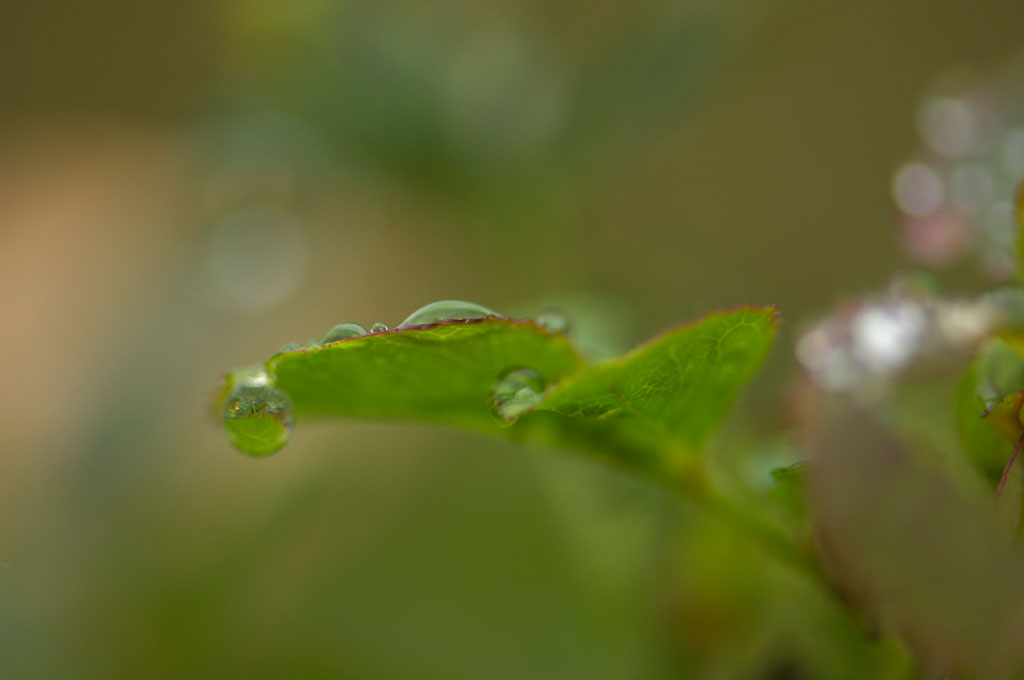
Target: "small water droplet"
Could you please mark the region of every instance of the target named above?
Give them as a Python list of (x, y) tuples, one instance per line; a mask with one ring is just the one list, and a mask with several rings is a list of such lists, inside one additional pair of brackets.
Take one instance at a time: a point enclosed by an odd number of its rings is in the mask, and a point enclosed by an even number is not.
[(279, 353), (284, 353), (296, 351), (303, 349), (303, 343), (295, 341), (286, 344), (280, 349)]
[(390, 330), (389, 329), (388, 325), (382, 322), (377, 322), (372, 324), (370, 328), (370, 333), (378, 333)]
[(567, 316), (558, 310), (546, 310), (537, 315), (534, 320), (537, 325), (546, 330), (552, 333), (564, 333), (568, 331), (569, 327), (569, 322)]
[(327, 344), (354, 337), (365, 335), (368, 333), (367, 329), (359, 324), (347, 322), (336, 325), (327, 332), (320, 340), (320, 344)]
[(499, 317), (502, 316), (493, 311), (475, 303), (459, 300), (442, 300), (427, 305), (417, 310), (398, 326), (398, 328), (435, 323), (450, 320), (480, 319), (492, 316)]
[(533, 408), (542, 400), (545, 387), (544, 381), (535, 371), (520, 368), (511, 370), (503, 374), (494, 389), (492, 397), (492, 413), (500, 420), (507, 423), (513, 422), (523, 413)]
[(279, 450), (289, 441), (293, 426), (293, 421), (290, 398), (282, 391), (268, 384), (257, 385), (242, 383), (235, 387), (228, 396), (223, 411), (224, 425), (232, 444), (241, 451), (253, 456), (267, 456)]

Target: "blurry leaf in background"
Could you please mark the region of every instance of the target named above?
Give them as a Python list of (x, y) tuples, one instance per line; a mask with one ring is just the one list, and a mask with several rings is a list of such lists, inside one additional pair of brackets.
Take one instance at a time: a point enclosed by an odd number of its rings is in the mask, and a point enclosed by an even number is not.
[(1013, 445), (1024, 430), (1019, 420), (1020, 403), (1009, 417), (1010, 430), (995, 422), (1004, 411), (998, 406), (1004, 397), (1017, 395), (1024, 380), (1024, 360), (1002, 340), (994, 339), (986, 344), (971, 363), (957, 387), (957, 417), (960, 440), (972, 462), (991, 483), (995, 484), (999, 479)]
[(872, 636), (822, 585), (779, 564), (726, 524), (706, 515), (691, 512), (683, 516), (670, 547), (670, 559), (662, 570), (667, 596), (663, 604), (682, 664), (684, 678), (767, 678), (776, 677), (842, 680), (870, 678), (908, 680), (912, 677), (912, 661), (901, 643), (889, 636)]
[(817, 453), (812, 470), (812, 501), (819, 518), (822, 546), (838, 586), (864, 604), (868, 618), (899, 630), (918, 654), (930, 664), (928, 672), (938, 675), (952, 671), (969, 678), (1006, 678), (1024, 659), (1019, 641), (1024, 633), (1024, 584), (1013, 576), (1024, 568), (1024, 554), (1001, 536), (991, 507), (985, 507), (985, 498), (963, 496), (935, 469), (908, 454), (887, 432), (863, 414), (832, 412), (833, 420), (817, 434)]
[[(264, 3), (230, 4), (229, 20), (239, 86), (228, 106), (258, 105), (298, 117), (328, 139), (341, 163), (360, 163), (370, 174), (381, 172), (493, 215), (528, 214), (566, 201), (567, 180), (581, 171), (592, 151), (619, 135), (650, 134), (675, 118), (707, 76), (717, 41), (719, 19), (715, 10), (663, 12), (656, 22), (625, 22), (614, 40), (580, 64), (498, 8), (493, 16), (468, 17), (427, 11), (411, 2), (385, 7), (361, 2), (341, 5), (309, 1), (285, 8)], [(260, 55), (252, 64), (238, 57), (251, 52)]]

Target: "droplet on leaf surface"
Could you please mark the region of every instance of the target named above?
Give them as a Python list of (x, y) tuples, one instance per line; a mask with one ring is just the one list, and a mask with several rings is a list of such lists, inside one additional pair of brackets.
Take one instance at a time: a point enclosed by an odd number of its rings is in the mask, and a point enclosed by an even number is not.
[(382, 322), (375, 322), (370, 328), (370, 333), (378, 333), (383, 332), (389, 330), (388, 325)]
[(533, 408), (542, 400), (545, 387), (543, 379), (533, 370), (520, 368), (509, 371), (502, 375), (494, 390), (492, 397), (492, 412), (499, 419), (506, 422), (514, 421), (523, 413)]
[(493, 311), (475, 303), (459, 300), (442, 300), (427, 305), (417, 310), (398, 326), (398, 328), (435, 323), (451, 320), (480, 319), (492, 316), (502, 316)]
[(354, 337), (365, 335), (368, 333), (367, 329), (359, 324), (353, 323), (342, 323), (336, 325), (327, 332), (320, 340), (320, 344), (326, 344)]

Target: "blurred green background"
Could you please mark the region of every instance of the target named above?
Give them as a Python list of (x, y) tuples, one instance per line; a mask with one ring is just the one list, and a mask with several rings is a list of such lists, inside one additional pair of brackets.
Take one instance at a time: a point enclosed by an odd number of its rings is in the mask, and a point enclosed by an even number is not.
[(3, 303), (0, 486), (0, 678), (313, 677), (380, 679), (765, 677), (868, 677), (871, 662), (832, 604), (688, 505), (658, 489), (576, 457), (418, 425), (342, 423), (300, 427), (285, 452), (256, 461), (231, 451), (207, 406), (219, 375), (344, 321), (396, 323), (423, 303), (454, 296), (523, 316), (555, 304), (568, 311), (593, 356), (621, 351), (661, 329), (716, 308), (746, 303), (779, 305), (785, 329), (768, 367), (730, 423), (728, 439), (782, 430), (794, 327), (843, 296), (881, 285), (903, 262), (889, 190), (891, 171), (918, 147), (913, 115), (920, 99), (949, 69), (997, 69), (1020, 49), (1024, 7), (1018, 0), (710, 1), (592, 3), (575, 0), (416, 3), (320, 1), (100, 2), (4, 3), (0, 22), (0, 286)]

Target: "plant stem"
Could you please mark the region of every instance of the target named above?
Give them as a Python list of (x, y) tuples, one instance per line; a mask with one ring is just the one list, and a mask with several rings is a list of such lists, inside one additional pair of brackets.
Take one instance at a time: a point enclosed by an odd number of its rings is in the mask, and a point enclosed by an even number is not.
[(1024, 433), (1018, 439), (1010, 457), (1003, 471), (999, 482), (996, 489), (995, 495), (997, 500), (1001, 497), (1003, 490), (1008, 479), (1009, 473), (1020, 451), (1022, 444), (1024, 441)]
[(739, 533), (745, 536), (781, 562), (794, 568), (809, 576), (830, 590), (829, 580), (815, 556), (801, 549), (787, 536), (777, 528), (763, 521), (724, 495), (715, 491), (708, 482), (702, 466), (694, 464), (687, 467), (682, 474), (676, 477), (676, 488), (703, 509), (725, 522)]

